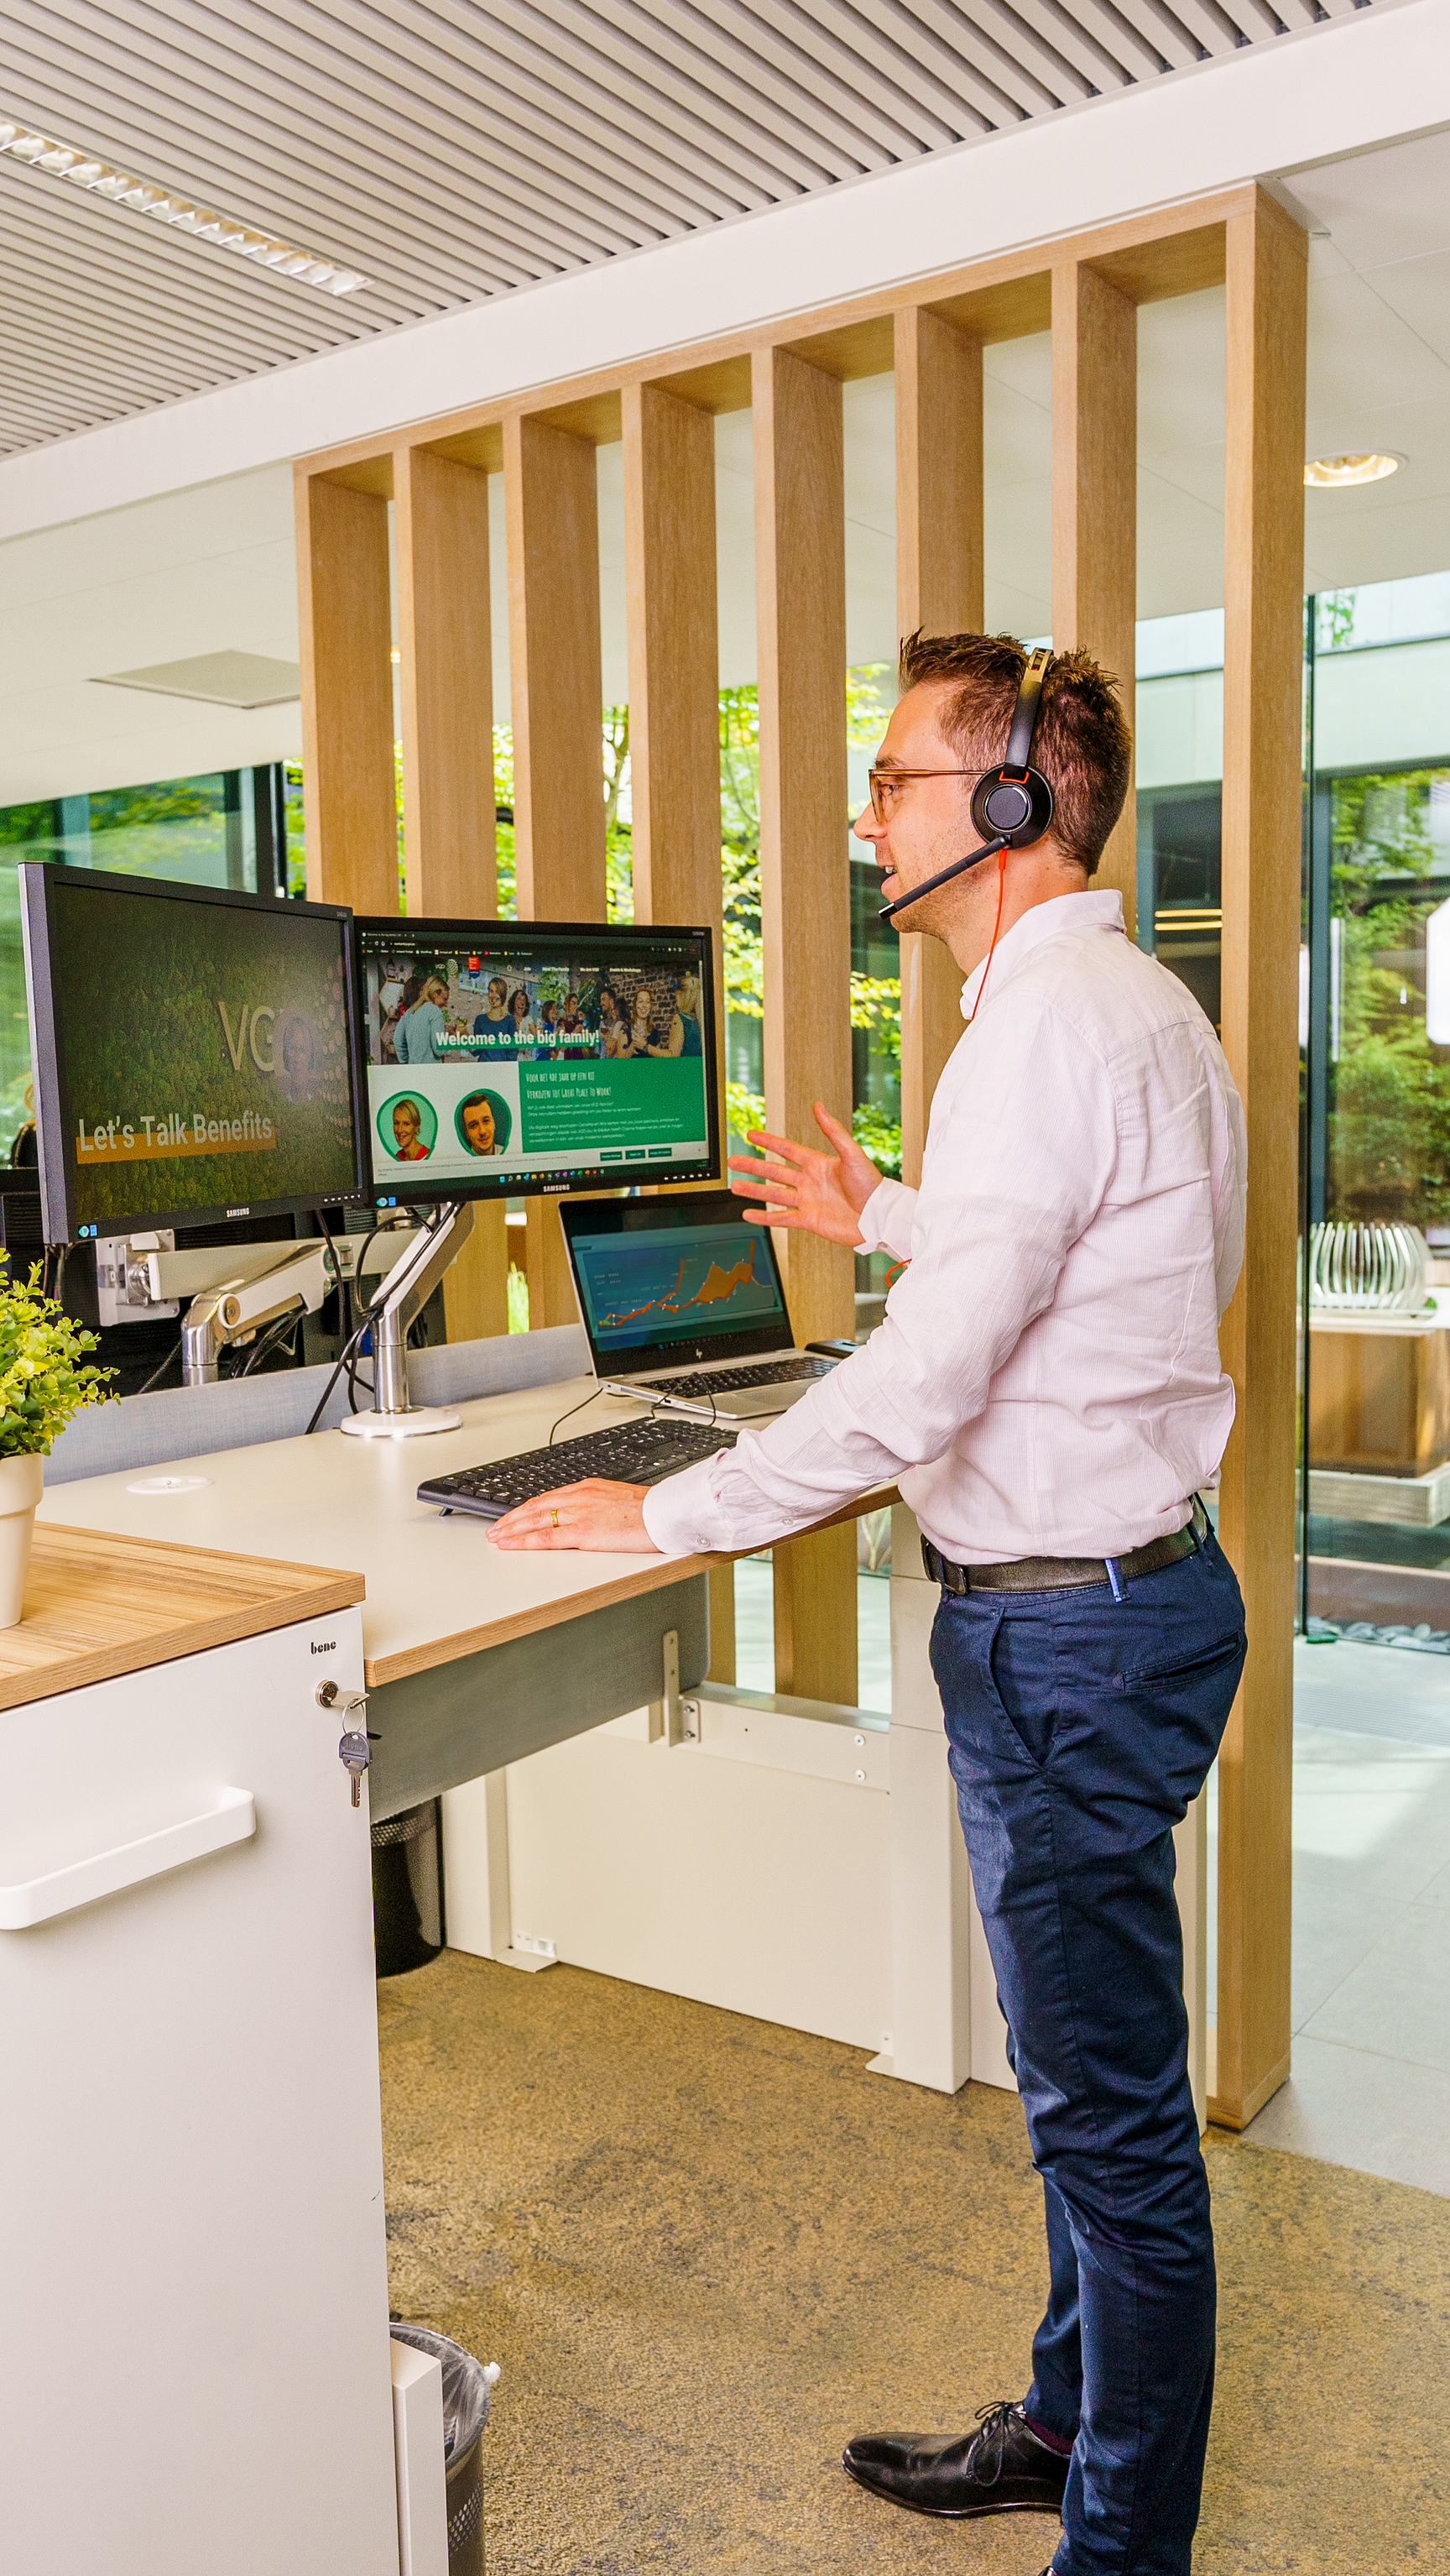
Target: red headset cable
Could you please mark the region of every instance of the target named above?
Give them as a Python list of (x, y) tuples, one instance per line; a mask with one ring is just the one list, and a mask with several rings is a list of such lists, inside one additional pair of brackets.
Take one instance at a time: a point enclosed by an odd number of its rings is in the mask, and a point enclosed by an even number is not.
[(973, 1024), (984, 993), (992, 960), (999, 937), (1005, 891), (1005, 867), (1007, 852), (1005, 848), (998, 853), (999, 881), (999, 891), (993, 933), (977, 996), (965, 1024), (968, 1029)]

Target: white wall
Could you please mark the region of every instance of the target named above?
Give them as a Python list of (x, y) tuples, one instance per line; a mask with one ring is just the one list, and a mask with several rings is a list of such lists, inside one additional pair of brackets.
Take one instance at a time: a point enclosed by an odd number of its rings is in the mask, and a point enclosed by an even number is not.
[[(1431, 640), (1321, 655), (1316, 667), (1315, 759), (1320, 770), (1450, 758), (1450, 639)], [(1223, 672), (1205, 671), (1139, 681), (1137, 695), (1137, 784), (1141, 789), (1222, 778)]]
[(1139, 789), (1221, 779), (1223, 766), (1223, 675), (1221, 670), (1168, 676), (1138, 682), (1136, 700), (1136, 783)]
[(1450, 757), (1450, 640), (1436, 640), (1322, 656), (1316, 666), (1315, 759), (1321, 769)]
[(296, 663), (298, 634), (290, 468), (276, 465), (16, 539), (0, 548), (0, 805), (300, 756), (300, 711), (295, 703), (249, 713), (102, 685), (100, 676), (233, 648)]

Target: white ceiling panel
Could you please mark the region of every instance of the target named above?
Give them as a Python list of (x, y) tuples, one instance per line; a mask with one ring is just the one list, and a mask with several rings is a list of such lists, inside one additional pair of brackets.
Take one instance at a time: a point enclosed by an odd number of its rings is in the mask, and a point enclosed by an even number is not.
[(1450, 249), (1412, 258), (1366, 272), (1366, 282), (1393, 313), (1397, 314), (1440, 359), (1450, 365)]
[(1310, 32), (1352, 6), (1392, 6), (1392, 0), (225, 0), (87, 0), (86, 7), (8, 0), (0, 118), (369, 281), (346, 296), (326, 292), (0, 152), (0, 268), (6, 276), (6, 363), (0, 390), (0, 454), (10, 454), (964, 145), (1234, 53)]
[(1450, 369), (1423, 337), (1389, 307), (1372, 276), (1350, 275), (1311, 281), (1309, 295), (1310, 322), (1306, 398), (1311, 418), (1365, 403), (1366, 395), (1381, 386), (1398, 402), (1413, 402), (1450, 386)]
[(1372, 268), (1450, 247), (1450, 134), (1441, 133), (1296, 174), (1290, 184), (1293, 197), (1314, 223), (1324, 226), (1338, 251), (1356, 269)]

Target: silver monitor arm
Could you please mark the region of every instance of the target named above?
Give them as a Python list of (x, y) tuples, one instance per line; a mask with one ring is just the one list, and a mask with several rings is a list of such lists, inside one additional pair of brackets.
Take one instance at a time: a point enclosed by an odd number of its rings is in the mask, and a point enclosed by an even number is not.
[(301, 1245), (284, 1261), (254, 1277), (234, 1277), (192, 1299), (182, 1324), (182, 1380), (188, 1387), (217, 1381), (221, 1345), (246, 1339), (273, 1320), (294, 1311), (317, 1313), (335, 1280), (334, 1258), (326, 1241), (316, 1240)]
[(345, 1416), (340, 1427), (346, 1433), (363, 1437), (402, 1437), (461, 1428), (461, 1416), (454, 1411), (410, 1405), (407, 1378), (407, 1332), (473, 1229), (475, 1212), (472, 1202), (441, 1204), (388, 1274), (386, 1284), (370, 1310), (374, 1376), (372, 1412)]

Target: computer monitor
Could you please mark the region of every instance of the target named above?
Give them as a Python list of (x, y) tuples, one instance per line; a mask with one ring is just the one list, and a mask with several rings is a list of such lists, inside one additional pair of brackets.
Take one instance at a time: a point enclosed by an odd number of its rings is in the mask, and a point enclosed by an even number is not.
[(367, 1196), (351, 916), (343, 909), (27, 861), (20, 873), (45, 1238), (55, 1244), (158, 1227), (215, 1226), (357, 1201)]
[(713, 1006), (713, 941), (708, 928), (359, 917), (356, 926), (373, 1200), (380, 1209), (442, 1199), (532, 1195), (619, 1184), (693, 1181), (720, 1177), (720, 1129)]

